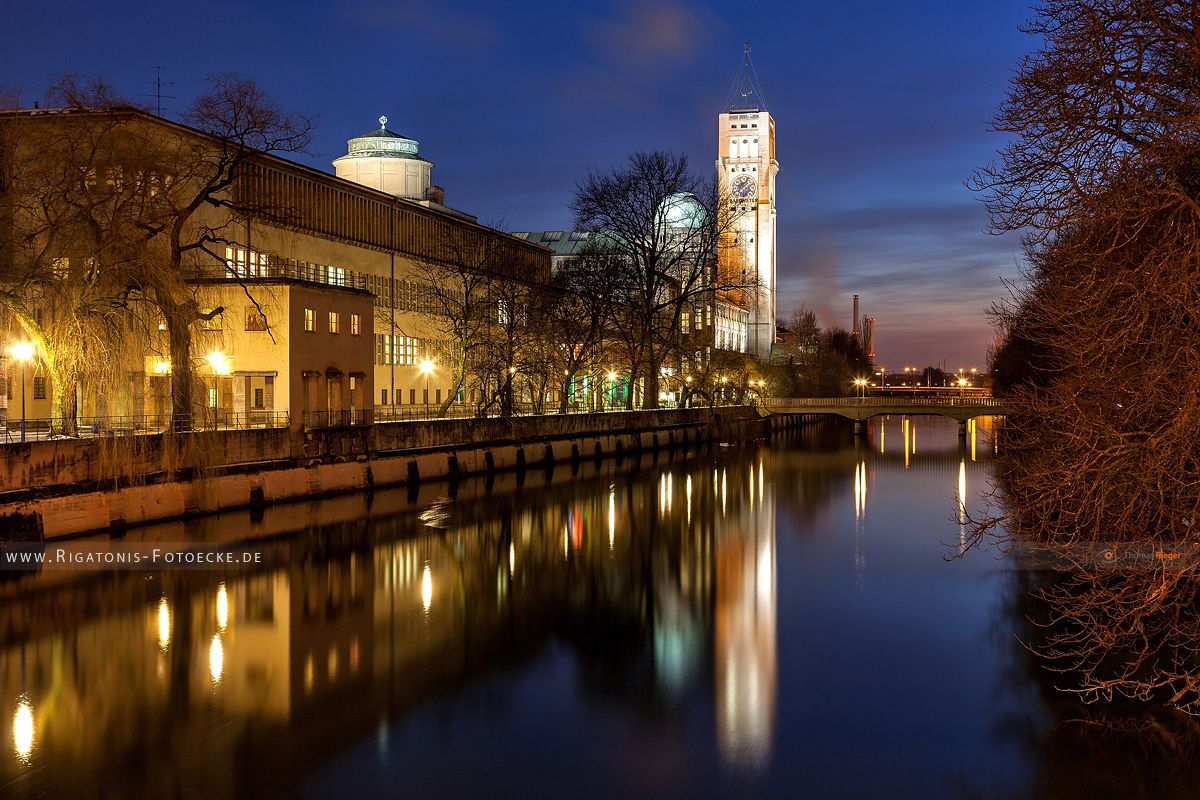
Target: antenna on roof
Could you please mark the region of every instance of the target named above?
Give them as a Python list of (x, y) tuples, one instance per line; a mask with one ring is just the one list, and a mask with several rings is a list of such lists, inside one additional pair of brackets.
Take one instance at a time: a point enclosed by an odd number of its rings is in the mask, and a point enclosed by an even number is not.
[(156, 116), (163, 116), (163, 107), (162, 102), (165, 98), (166, 100), (175, 99), (175, 97), (170, 95), (164, 95), (162, 91), (163, 87), (173, 85), (173, 82), (167, 81), (163, 81), (161, 77), (161, 67), (156, 65), (156, 77), (152, 84), (155, 88), (155, 92), (152, 94), (145, 93), (136, 95), (139, 97), (155, 98)]
[(744, 42), (742, 66), (727, 97), (726, 106), (731, 110), (766, 109), (766, 99), (750, 56), (751, 48), (749, 42)]

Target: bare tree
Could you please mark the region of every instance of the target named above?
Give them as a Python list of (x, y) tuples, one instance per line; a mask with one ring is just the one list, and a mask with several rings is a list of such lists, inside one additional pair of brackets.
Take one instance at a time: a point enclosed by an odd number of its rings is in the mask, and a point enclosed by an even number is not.
[(250, 219), (284, 225), (295, 223), (296, 211), (265, 193), (253, 191), (247, 186), (255, 158), (266, 152), (301, 152), (308, 144), (313, 121), (306, 116), (282, 111), (252, 81), (228, 73), (209, 78), (209, 91), (196, 99), (183, 119), (208, 136), (202, 138), (185, 135), (159, 137), (152, 143), (172, 180), (158, 196), (155, 219), (145, 226), (151, 240), (166, 257), (147, 259), (136, 277), (162, 313), (167, 330), (172, 367), (172, 413), (175, 429), (190, 429), (196, 392), (192, 350), (193, 325), (219, 312), (202, 308), (188, 279), (201, 271), (229, 272), (224, 247), (236, 241), (229, 231), (239, 221)]
[[(101, 119), (72, 115), (33, 116), (14, 111), (3, 118), (0, 128), (0, 201), (7, 227), (0, 253), (0, 304), (8, 317), (31, 340), (51, 382), (52, 416), (60, 420), (67, 435), (76, 433), (80, 380), (109, 383), (120, 370), (122, 344), (128, 342), (139, 305), (137, 291), (129, 276), (142, 253), (145, 235), (136, 223), (144, 210), (147, 175), (141, 168), (141, 148), (123, 135), (124, 119), (113, 114)], [(112, 109), (123, 105), (105, 84), (83, 85), (69, 75), (49, 95), (82, 103), (104, 102)]]
[(716, 180), (702, 181), (691, 173), (686, 156), (657, 152), (632, 154), (625, 165), (604, 173), (590, 173), (577, 187), (571, 206), (578, 229), (591, 233), (591, 250), (609, 256), (616, 271), (614, 330), (628, 348), (631, 372), (643, 382), (642, 407), (658, 408), (662, 368), (680, 354), (682, 318), (687, 311), (715, 296), (716, 292), (745, 287), (745, 276), (719, 273), (717, 254), (727, 232), (731, 231), (736, 212), (719, 190)]

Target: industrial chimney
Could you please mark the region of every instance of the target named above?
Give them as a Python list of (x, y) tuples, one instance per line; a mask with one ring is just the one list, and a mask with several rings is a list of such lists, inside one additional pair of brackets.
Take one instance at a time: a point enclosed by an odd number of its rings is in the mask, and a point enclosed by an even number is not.
[(863, 322), (863, 347), (869, 359), (874, 359), (875, 355), (874, 348), (874, 335), (875, 317), (864, 317)]
[(860, 318), (859, 295), (854, 293), (853, 298), (852, 331), (852, 334), (856, 337), (861, 336)]

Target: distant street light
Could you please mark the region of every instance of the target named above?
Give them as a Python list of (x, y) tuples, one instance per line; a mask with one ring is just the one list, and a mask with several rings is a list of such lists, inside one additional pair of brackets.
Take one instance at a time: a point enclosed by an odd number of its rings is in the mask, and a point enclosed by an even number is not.
[(32, 343), (25, 341), (14, 343), (10, 348), (10, 354), (21, 366), (21, 442), (26, 442), (26, 399), (25, 376), (25, 367), (34, 357), (36, 351)]
[(865, 400), (865, 392), (868, 381), (864, 378), (854, 378), (854, 384), (857, 388), (860, 402)]

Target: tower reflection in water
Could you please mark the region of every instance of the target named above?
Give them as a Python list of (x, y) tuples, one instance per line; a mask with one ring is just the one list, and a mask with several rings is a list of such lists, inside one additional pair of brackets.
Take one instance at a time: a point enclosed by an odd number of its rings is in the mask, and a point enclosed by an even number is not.
[[(0, 792), (16, 796), (61, 792), (98, 780), (121, 796), (158, 791), (165, 797), (183, 780), (197, 790), (225, 796), (249, 779), (269, 792), (296, 778), (294, 765), (320, 752), (334, 753), (357, 737), (376, 738), (381, 720), (397, 720), (428, 699), (468, 685), (499, 665), (527, 656), (555, 636), (571, 643), (585, 677), (629, 705), (682, 707), (697, 691), (712, 698), (720, 759), (741, 770), (764, 770), (771, 760), (777, 701), (776, 495), (762, 456), (743, 452), (708, 460), (650, 464), (635, 473), (608, 465), (592, 477), (518, 491), (461, 488), (446, 524), (431, 529), (417, 517), (430, 501), (400, 492), (375, 494), (368, 513), (355, 497), (296, 509), (300, 525), (313, 508), (343, 510), (344, 518), (265, 543), (270, 567), (256, 573), (119, 573), (35, 594), (41, 575), (8, 587), (11, 602), (0, 608), (0, 697), (12, 719), (10, 757), (0, 765)], [(117, 752), (131, 768), (115, 772), (110, 767)], [(253, 776), (237, 764), (255, 764)], [(202, 745), (204, 759), (189, 755)]]
[(776, 620), (776, 528), (774, 487), (765, 485), (761, 458), (750, 470), (749, 492), (737, 515), (721, 514), (716, 521), (715, 664), (717, 735), (722, 757), (731, 766), (761, 771), (770, 761), (774, 731), (777, 685)]

